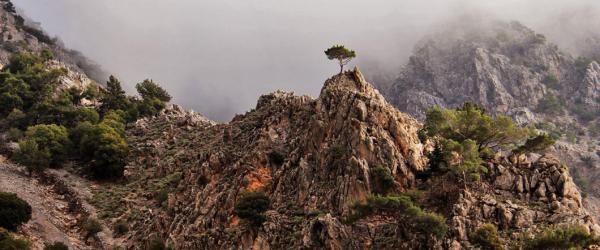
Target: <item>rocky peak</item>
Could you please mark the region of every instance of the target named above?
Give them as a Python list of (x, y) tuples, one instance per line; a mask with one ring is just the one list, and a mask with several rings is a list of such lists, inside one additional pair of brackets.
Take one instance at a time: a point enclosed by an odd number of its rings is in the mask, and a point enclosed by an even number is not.
[[(363, 200), (373, 192), (372, 169), (376, 167), (388, 168), (395, 180), (394, 189), (399, 192), (415, 186), (414, 172), (425, 167), (422, 145), (417, 137), (417, 130), (421, 127), (417, 121), (393, 108), (362, 76), (360, 70), (356, 69), (333, 77), (326, 81), (320, 96), (316, 99), (279, 91), (260, 97), (254, 110), (236, 117), (227, 124), (204, 123), (200, 127), (177, 122), (187, 116), (176, 110), (170, 109), (155, 117), (138, 121), (129, 131), (130, 144), (134, 150), (127, 171), (130, 187), (138, 187), (131, 191), (137, 199), (132, 210), (146, 215), (137, 217), (130, 213), (121, 213), (120, 218), (132, 218), (135, 230), (130, 243), (142, 241), (150, 235), (169, 236), (169, 243), (178, 248), (226, 248), (236, 246), (259, 249), (297, 247), (311, 248), (322, 246), (339, 249), (362, 243), (352, 237), (356, 233), (342, 223), (354, 202)], [(272, 204), (263, 227), (258, 231), (248, 231), (248, 226), (233, 214), (233, 207), (240, 194), (249, 191), (263, 191), (271, 198)], [(157, 185), (174, 173), (181, 177), (176, 188), (169, 188), (168, 206), (156, 208), (153, 200), (146, 198), (159, 190)], [(203, 232), (204, 236), (199, 238), (191, 237), (194, 232)], [(198, 184), (198, 178), (206, 179), (206, 184)], [(140, 220), (149, 216), (155, 220)]]

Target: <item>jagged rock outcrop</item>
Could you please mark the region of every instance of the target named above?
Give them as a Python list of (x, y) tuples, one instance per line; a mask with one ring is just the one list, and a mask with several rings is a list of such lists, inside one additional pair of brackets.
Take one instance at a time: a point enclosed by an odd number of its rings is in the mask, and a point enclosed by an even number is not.
[[(342, 225), (342, 217), (349, 213), (350, 206), (371, 193), (369, 170), (376, 166), (388, 166), (395, 177), (397, 190), (414, 187), (414, 171), (424, 168), (423, 148), (417, 137), (418, 123), (412, 118), (394, 109), (370, 84), (366, 83), (358, 70), (333, 77), (326, 82), (319, 98), (315, 100), (280, 91), (260, 97), (255, 110), (236, 117), (228, 124), (216, 124), (205, 121), (195, 124), (176, 122), (171, 111), (152, 119), (140, 121), (131, 130), (131, 143), (135, 150), (128, 172), (131, 180), (159, 179), (173, 173), (181, 173), (180, 191), (170, 193), (166, 209), (134, 208), (130, 210), (143, 213), (132, 227), (142, 229), (133, 235), (134, 242), (142, 241), (152, 234), (169, 238), (169, 244), (179, 249), (232, 248), (280, 249), (288, 247), (313, 248), (324, 247), (336, 249), (359, 248), (365, 243), (357, 241), (350, 227)], [(233, 214), (232, 208), (242, 191), (265, 191), (272, 198), (273, 205), (261, 230), (253, 232)], [(207, 179), (207, 184), (199, 185), (196, 180), (201, 177)], [(140, 196), (153, 196), (149, 193)]]
[[(516, 116), (525, 109), (534, 110), (540, 99), (555, 88), (561, 88), (557, 93), (571, 103), (580, 102), (577, 98), (583, 98), (590, 107), (599, 107), (596, 98), (598, 86), (596, 63), (580, 64), (571, 56), (561, 51), (554, 45), (548, 43), (543, 35), (538, 34), (516, 22), (507, 23), (495, 22), (481, 27), (468, 27), (460, 31), (452, 30), (427, 39), (419, 45), (400, 76), (385, 94), (391, 103), (417, 117), (424, 118), (425, 109), (434, 105), (445, 107), (456, 107), (467, 101), (481, 104), (494, 114), (510, 114)], [(559, 86), (548, 86), (554, 84)]]
[(547, 41), (543, 35), (538, 34), (517, 22), (483, 22), (465, 26), (458, 29), (450, 29), (426, 39), (416, 47), (415, 52), (397, 79), (390, 83), (382, 83), (385, 97), (399, 109), (423, 120), (428, 108), (435, 105), (446, 108), (460, 107), (464, 102), (472, 102), (481, 105), (492, 115), (510, 115), (520, 125), (533, 126), (561, 139), (551, 151), (572, 168), (574, 174), (587, 192), (596, 197), (600, 196), (595, 183), (585, 184), (600, 175), (600, 145), (598, 139), (600, 107), (600, 68), (598, 63), (581, 57), (575, 58)]
[(507, 242), (516, 242), (522, 232), (537, 232), (549, 225), (561, 224), (565, 225), (582, 224), (591, 232), (598, 233), (600, 229), (592, 217), (583, 206), (581, 196), (569, 174), (567, 167), (554, 157), (549, 155), (538, 158), (534, 156), (529, 158), (523, 156), (506, 158), (500, 157), (488, 163), (489, 172), (479, 188), (475, 190), (462, 191), (453, 208), (450, 220), (452, 237), (448, 240), (449, 248), (461, 249), (457, 246), (469, 247), (469, 234), (485, 223), (491, 223), (497, 226)]
[[(129, 222), (131, 230), (123, 240), (123, 244), (135, 249), (142, 248), (150, 239), (159, 238), (175, 249), (397, 249), (413, 249), (425, 244), (403, 223), (390, 215), (372, 215), (350, 224), (345, 222), (354, 203), (376, 193), (372, 168), (380, 166), (389, 168), (395, 181), (391, 192), (402, 192), (416, 187), (419, 182), (415, 177), (416, 173), (427, 168), (423, 145), (416, 136), (420, 125), (416, 120), (394, 108), (355, 70), (334, 77), (326, 81), (318, 99), (279, 91), (260, 97), (255, 109), (224, 124), (214, 123), (196, 114), (186, 112), (175, 106), (155, 117), (141, 120), (128, 129), (130, 145), (133, 151), (126, 175), (125, 195), (113, 197), (121, 202), (123, 209), (109, 220)], [(428, 242), (437, 248), (450, 248), (454, 245), (470, 246), (464, 235), (484, 221), (534, 233), (541, 228), (533, 225), (579, 222), (594, 230), (596, 226), (581, 205), (581, 198), (565, 168), (550, 157), (545, 157), (533, 163), (521, 158), (519, 162), (500, 159), (491, 163), (490, 174), (485, 177), (481, 188), (460, 191), (461, 195), (449, 205), (454, 208), (446, 216), (450, 231), (447, 240)], [(270, 197), (272, 203), (265, 215), (267, 220), (257, 227), (236, 216), (233, 209), (241, 194), (247, 191), (263, 191)], [(156, 201), (157, 194), (167, 192), (165, 201)], [(437, 206), (425, 205), (425, 210), (438, 211)], [(438, 192), (433, 185), (430, 192)], [(543, 194), (538, 191), (542, 185), (544, 190)]]

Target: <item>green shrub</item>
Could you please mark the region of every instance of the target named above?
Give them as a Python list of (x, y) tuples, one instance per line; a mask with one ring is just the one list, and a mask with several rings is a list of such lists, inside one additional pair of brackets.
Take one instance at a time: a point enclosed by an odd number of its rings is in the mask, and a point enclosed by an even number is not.
[(23, 131), (17, 128), (10, 128), (6, 133), (6, 139), (9, 141), (19, 141), (24, 135)]
[(344, 147), (340, 145), (332, 145), (328, 148), (328, 152), (331, 157), (335, 160), (342, 158), (344, 156), (345, 152), (346, 151)]
[(59, 241), (52, 243), (53, 244), (48, 244), (44, 246), (43, 250), (67, 250), (69, 249), (68, 246), (61, 242), (57, 242)]
[(376, 196), (368, 197), (366, 203), (357, 203), (353, 206), (351, 215), (347, 218), (346, 222), (351, 223), (355, 222), (357, 220), (373, 214), (379, 214), (390, 215), (395, 217), (413, 230), (423, 235), (433, 236), (439, 239), (443, 238), (448, 231), (448, 227), (443, 216), (433, 213), (425, 212), (419, 207), (414, 204), (413, 200), (414, 199), (407, 195), (402, 194), (400, 195)]
[(536, 109), (536, 111), (552, 115), (562, 115), (564, 112), (564, 105), (562, 101), (557, 98), (554, 94), (550, 93), (549, 93), (545, 96), (540, 100), (539, 99), (538, 105)]
[(558, 78), (554, 75), (547, 75), (541, 82), (550, 88), (557, 90), (560, 90), (562, 86), (560, 84)]
[(67, 130), (65, 127), (53, 124), (47, 125), (41, 124), (29, 127), (25, 133), (24, 139), (33, 141), (37, 144), (40, 151), (47, 151), (50, 155), (50, 166), (58, 166), (64, 162), (71, 143), (69, 139)]
[(113, 234), (117, 237), (124, 235), (128, 232), (129, 232), (129, 228), (128, 224), (124, 221), (117, 221), (113, 226)]
[(93, 218), (88, 218), (84, 224), (83, 227), (86, 233), (86, 238), (93, 237), (97, 235), (98, 233), (103, 231), (103, 227), (101, 223), (97, 220)]
[(509, 148), (523, 142), (532, 132), (527, 128), (519, 128), (510, 117), (504, 116), (492, 117), (486, 114), (483, 108), (471, 103), (465, 103), (462, 107), (452, 110), (435, 107), (427, 111), (425, 124), (421, 135), (436, 142), (436, 150), (430, 163), (430, 173), (424, 173), (425, 177), (439, 170), (450, 170), (462, 179), (466, 187), (467, 177), (473, 177), (488, 170), (483, 166), (482, 156), (490, 155), (489, 149)]
[(542, 151), (555, 144), (556, 141), (548, 134), (541, 134), (535, 137), (531, 138), (530, 138), (521, 146), (514, 150), (514, 152), (518, 153), (533, 152), (537, 152)]
[(528, 250), (549, 249), (582, 249), (592, 244), (598, 244), (599, 240), (589, 233), (587, 231), (582, 225), (571, 225), (569, 226), (552, 226), (547, 228), (542, 232), (534, 237), (526, 240), (524, 248)]
[(265, 193), (261, 192), (248, 192), (246, 193), (242, 193), (240, 197), (235, 205), (234, 210), (235, 214), (241, 218), (247, 220), (255, 225), (259, 225), (263, 223), (266, 219), (264, 212), (266, 212), (270, 206), (271, 202), (269, 197)]
[(417, 214), (413, 220), (413, 227), (419, 232), (426, 235), (432, 235), (438, 239), (442, 239), (446, 234), (448, 230), (448, 227), (443, 216), (433, 213), (422, 212)]
[(16, 162), (25, 166), (31, 175), (32, 172), (43, 172), (47, 167), (48, 169), (51, 159), (51, 154), (48, 149), (41, 149), (35, 141), (30, 139), (31, 140), (23, 140), (19, 142), (19, 147), (17, 151), (12, 155), (11, 159)]
[(163, 188), (156, 193), (155, 198), (155, 199), (159, 205), (161, 205), (166, 201), (167, 201), (169, 193), (167, 189), (165, 188)]
[(27, 250), (31, 249), (31, 244), (27, 241), (19, 239), (14, 238), (7, 230), (1, 227), (0, 228), (0, 250)]
[(4, 120), (3, 125), (7, 127), (14, 127), (20, 129), (26, 129), (27, 124), (25, 112), (24, 114), (22, 110), (17, 109), (13, 109), (6, 117)]
[(209, 181), (207, 177), (203, 175), (199, 175), (201, 176), (198, 176), (197, 181), (197, 185), (203, 187), (209, 183)]
[(371, 171), (373, 171), (372, 175), (379, 187), (380, 193), (384, 193), (388, 190), (394, 186), (394, 179), (389, 168), (381, 166), (377, 166)]
[(579, 119), (585, 123), (587, 123), (597, 118), (600, 114), (600, 112), (587, 108), (580, 104), (576, 104), (571, 110), (576, 114)]
[(497, 229), (494, 225), (490, 224), (482, 224), (476, 231), (469, 235), (469, 239), (472, 244), (479, 247), (483, 250), (500, 250), (504, 249), (503, 244), (498, 235)]
[(3, 228), (14, 231), (22, 224), (26, 223), (31, 219), (31, 215), (32, 211), (31, 206), (25, 201), (20, 198), (15, 194), (11, 193), (0, 192), (0, 227)]
[(147, 248), (145, 249), (152, 250), (164, 250), (168, 249), (165, 244), (163, 239), (157, 238), (153, 238), (148, 244)]
[(95, 178), (102, 179), (113, 178), (122, 176), (126, 159), (129, 152), (129, 147), (125, 140), (117, 130), (106, 124), (102, 123), (98, 125), (91, 127), (87, 124), (78, 128), (78, 133), (84, 133), (80, 140), (80, 147), (82, 159), (91, 163), (89, 171)]

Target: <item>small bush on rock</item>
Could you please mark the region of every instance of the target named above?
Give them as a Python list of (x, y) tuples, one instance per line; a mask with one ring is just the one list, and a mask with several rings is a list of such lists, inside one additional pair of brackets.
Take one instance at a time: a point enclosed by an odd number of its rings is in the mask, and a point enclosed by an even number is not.
[(479, 227), (476, 231), (469, 235), (470, 241), (473, 244), (479, 247), (483, 250), (500, 250), (504, 249), (503, 244), (498, 235), (497, 229), (494, 225), (490, 224), (484, 224)]
[(247, 220), (255, 225), (259, 225), (263, 223), (266, 219), (263, 212), (266, 212), (270, 206), (271, 202), (269, 197), (265, 193), (261, 192), (248, 192), (242, 194), (240, 199), (238, 199), (234, 209), (235, 214), (241, 218)]
[(55, 242), (54, 243), (45, 245), (44, 250), (67, 250), (69, 249), (68, 246), (61, 242), (57, 242), (59, 241)]
[(102, 225), (98, 220), (91, 218), (90, 218), (84, 223), (83, 228), (86, 233), (86, 238), (93, 237), (97, 235), (98, 233), (103, 231), (103, 229)]
[(129, 232), (129, 228), (128, 224), (124, 221), (119, 221), (115, 223), (113, 227), (113, 232), (116, 237), (124, 235), (128, 232)]
[(380, 166), (373, 168), (373, 177), (378, 185), (380, 190), (379, 194), (380, 193), (384, 193), (388, 190), (394, 186), (394, 179), (389, 168), (381, 166)]

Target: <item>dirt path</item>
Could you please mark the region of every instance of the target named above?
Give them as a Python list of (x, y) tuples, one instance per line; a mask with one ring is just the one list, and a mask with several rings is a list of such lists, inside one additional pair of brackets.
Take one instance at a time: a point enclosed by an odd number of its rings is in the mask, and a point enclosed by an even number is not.
[(68, 212), (68, 206), (66, 202), (62, 200), (60, 196), (54, 193), (51, 186), (42, 185), (35, 179), (27, 177), (22, 169), (6, 161), (4, 157), (0, 155), (0, 191), (15, 193), (20, 197), (28, 202), (32, 208), (32, 219), (20, 229), (20, 232), (29, 238), (32, 242), (34, 249), (42, 249), (44, 244), (48, 242), (60, 241), (68, 245), (70, 249), (91, 249), (81, 240), (81, 235), (77, 232), (76, 221)]

